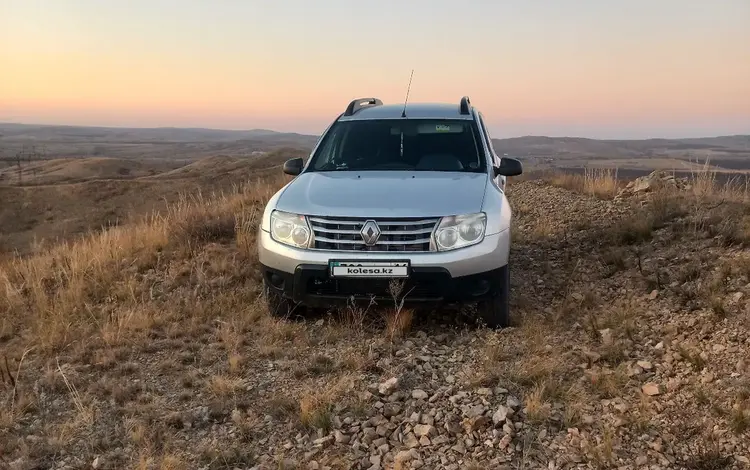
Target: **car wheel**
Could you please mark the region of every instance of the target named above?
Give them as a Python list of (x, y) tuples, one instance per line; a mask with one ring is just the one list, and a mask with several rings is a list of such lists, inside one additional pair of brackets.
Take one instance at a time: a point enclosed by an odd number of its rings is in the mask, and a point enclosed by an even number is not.
[(500, 269), (496, 281), (496, 290), (492, 292), (489, 298), (478, 303), (478, 312), (481, 318), (488, 327), (493, 328), (503, 328), (509, 326), (510, 322), (509, 313), (510, 275), (509, 264)]
[(302, 316), (304, 312), (304, 307), (283, 296), (265, 282), (264, 283), (264, 290), (263, 294), (269, 314), (273, 317), (287, 319), (294, 316)]

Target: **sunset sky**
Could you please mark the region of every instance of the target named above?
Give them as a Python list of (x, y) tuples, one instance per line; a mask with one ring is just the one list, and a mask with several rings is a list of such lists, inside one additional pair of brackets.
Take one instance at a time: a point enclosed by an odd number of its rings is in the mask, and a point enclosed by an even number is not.
[(411, 69), (415, 69), (410, 101), (457, 101), (465, 94), (484, 112), (494, 137), (529, 135), (570, 135), (600, 138), (674, 137), (750, 133), (750, 0), (275, 0), (0, 0), (0, 121), (13, 122), (145, 127), (163, 126), (241, 129), (260, 128), (318, 134), (355, 97), (376, 96), (387, 102), (403, 102)]

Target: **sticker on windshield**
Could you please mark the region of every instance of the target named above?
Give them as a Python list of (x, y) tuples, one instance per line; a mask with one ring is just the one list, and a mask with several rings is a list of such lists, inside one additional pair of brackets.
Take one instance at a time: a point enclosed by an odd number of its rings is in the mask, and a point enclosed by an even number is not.
[(437, 124), (435, 129), (436, 129), (437, 132), (450, 132), (451, 129), (449, 125), (439, 124)]

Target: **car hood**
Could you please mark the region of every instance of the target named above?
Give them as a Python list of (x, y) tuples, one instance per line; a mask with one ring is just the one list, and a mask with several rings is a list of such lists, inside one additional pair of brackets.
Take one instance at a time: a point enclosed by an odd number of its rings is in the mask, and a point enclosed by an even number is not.
[(453, 215), (477, 212), (481, 210), (488, 175), (481, 173), (436, 172), (420, 171), (337, 171), (303, 173), (290, 183), (280, 196), (276, 206), (279, 210), (308, 215), (349, 217), (427, 217)]

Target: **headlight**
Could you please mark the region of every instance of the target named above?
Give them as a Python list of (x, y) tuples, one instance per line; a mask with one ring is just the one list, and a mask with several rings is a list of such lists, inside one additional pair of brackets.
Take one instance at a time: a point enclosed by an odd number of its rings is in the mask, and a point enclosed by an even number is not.
[(477, 213), (464, 215), (445, 217), (442, 218), (435, 233), (435, 242), (437, 251), (447, 251), (480, 243), (484, 237), (486, 226), (486, 213)]
[(301, 215), (274, 210), (271, 215), (271, 235), (273, 239), (279, 242), (300, 248), (308, 248), (312, 237), (310, 228), (305, 217)]

